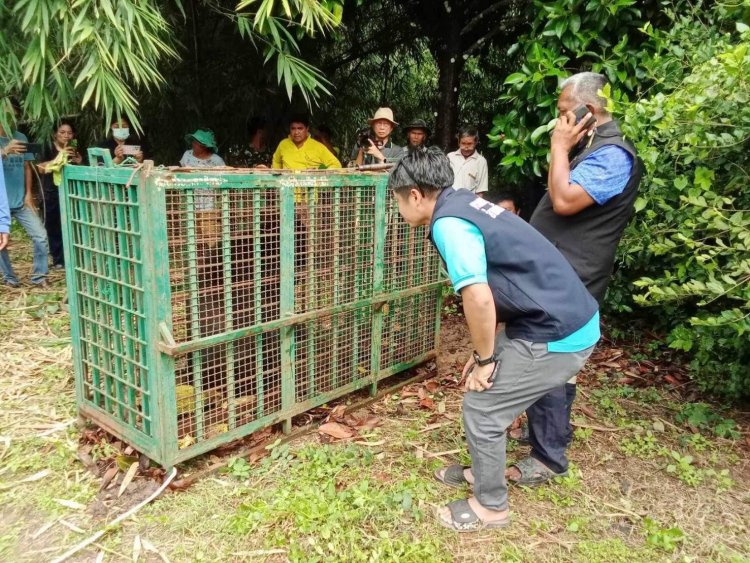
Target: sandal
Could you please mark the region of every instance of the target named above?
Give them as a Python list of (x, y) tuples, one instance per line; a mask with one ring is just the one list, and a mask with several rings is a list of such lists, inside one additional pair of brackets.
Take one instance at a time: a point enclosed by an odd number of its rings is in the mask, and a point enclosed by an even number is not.
[[(521, 426), (513, 430), (508, 430), (507, 435), (508, 438), (513, 440), (518, 443), (524, 445), (530, 445), (530, 433), (529, 429), (528, 424), (522, 424)], [(512, 436), (512, 432), (515, 430), (520, 430), (520, 436), (516, 437)]]
[(527, 457), (509, 467), (516, 467), (521, 475), (519, 479), (515, 479), (506, 478), (507, 482), (518, 485), (531, 486), (542, 484), (557, 477), (564, 477), (568, 475), (567, 471), (560, 473), (556, 473), (536, 459), (532, 457)]
[(450, 521), (444, 519), (440, 514), (438, 510), (435, 511), (435, 517), (442, 526), (457, 532), (462, 533), (505, 528), (509, 525), (511, 520), (510, 514), (501, 520), (488, 522), (481, 520), (471, 507), (467, 499), (452, 501), (445, 506), (450, 510), (451, 517)]
[[(434, 476), (436, 480), (445, 485), (455, 488), (463, 488), (464, 485), (469, 484), (464, 475), (464, 470), (469, 468), (471, 466), (463, 466), (458, 464), (455, 464), (439, 469), (434, 472)], [(445, 470), (441, 477), (441, 471)]]

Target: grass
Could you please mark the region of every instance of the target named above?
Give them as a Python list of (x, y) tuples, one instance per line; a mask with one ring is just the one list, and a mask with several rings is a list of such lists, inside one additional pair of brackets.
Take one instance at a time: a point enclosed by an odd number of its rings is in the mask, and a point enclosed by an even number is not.
[[(574, 417), (578, 425), (571, 451), (571, 475), (545, 487), (510, 489), (514, 523), (507, 531), (458, 536), (439, 527), (431, 516), (433, 508), (468, 492), (444, 488), (432, 479), (432, 471), (446, 463), (469, 462), (459, 418), (461, 393), (450, 384), (468, 346), (462, 320), (451, 311), (443, 327), (443, 348), (438, 379), (446, 378), (433, 397), (445, 405), (445, 414), (425, 410), (395, 394), (370, 406), (370, 414), (382, 418), (383, 425), (348, 443), (323, 443), (315, 433), (275, 447), (261, 460), (234, 459), (225, 471), (200, 481), (186, 491), (167, 493), (73, 560), (93, 561), (100, 552), (106, 561), (132, 560), (135, 551), (147, 561), (159, 561), (161, 553), (172, 561), (560, 561), (564, 562), (697, 561), (749, 561), (750, 462), (746, 442), (747, 414), (727, 412), (711, 403), (685, 403), (674, 390), (652, 387), (639, 389), (615, 384), (618, 374), (604, 374), (593, 362), (584, 375)], [(75, 407), (67, 314), (59, 307), (64, 283), (59, 274), (49, 290), (4, 290), (0, 296), (0, 327), (8, 336), (0, 353), (0, 561), (50, 560), (105, 524), (108, 519), (91, 507), (102, 506), (101, 476), (91, 474), (77, 458), (81, 431), (74, 425)], [(91, 456), (111, 457), (119, 449), (104, 439), (91, 450)], [(28, 263), (28, 245), (14, 246), (21, 275)], [(510, 459), (519, 459), (528, 449), (509, 443)], [(216, 459), (206, 455), (182, 470), (203, 467)], [(22, 480), (48, 471), (36, 481)]]

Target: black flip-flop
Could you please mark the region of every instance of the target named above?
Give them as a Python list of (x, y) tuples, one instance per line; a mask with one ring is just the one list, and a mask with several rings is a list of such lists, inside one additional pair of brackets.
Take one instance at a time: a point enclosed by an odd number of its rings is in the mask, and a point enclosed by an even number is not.
[(530, 456), (517, 462), (510, 466), (517, 468), (521, 475), (519, 479), (512, 479), (506, 478), (507, 482), (517, 485), (530, 486), (540, 485), (557, 477), (564, 477), (568, 475), (567, 471), (560, 473), (556, 473), (536, 459)]
[[(444, 468), (440, 468), (434, 472), (435, 479), (445, 485), (455, 488), (463, 488), (463, 486), (469, 484), (464, 475), (464, 470), (469, 468), (471, 466), (463, 466), (458, 464), (454, 464)], [(440, 474), (443, 469), (445, 470), (442, 476)]]
[(450, 510), (451, 517), (450, 521), (445, 520), (436, 508), (435, 516), (441, 526), (460, 533), (465, 533), (476, 532), (486, 530), (503, 529), (510, 525), (511, 519), (510, 514), (501, 520), (488, 522), (482, 520), (474, 511), (471, 507), (467, 499), (460, 499), (444, 505)]

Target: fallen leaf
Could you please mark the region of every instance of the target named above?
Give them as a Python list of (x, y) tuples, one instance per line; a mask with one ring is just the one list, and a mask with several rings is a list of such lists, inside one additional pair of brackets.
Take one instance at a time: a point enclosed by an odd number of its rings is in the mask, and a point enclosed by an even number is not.
[(57, 503), (68, 508), (79, 510), (83, 510), (86, 508), (85, 505), (79, 503), (71, 500), (54, 498), (53, 500)]
[(119, 473), (119, 469), (117, 465), (114, 465), (106, 471), (103, 477), (99, 490), (105, 490), (110, 483), (115, 477)]
[(664, 380), (670, 384), (674, 386), (676, 386), (680, 384), (680, 383), (672, 374), (668, 374), (664, 376)]
[(401, 399), (403, 399), (409, 397), (416, 397), (418, 396), (418, 392), (416, 392), (408, 388), (405, 388), (401, 390), (400, 394), (399, 394)]
[(134, 538), (133, 546), (132, 559), (133, 563), (137, 562), (140, 556), (142, 550), (142, 546), (140, 536), (136, 535)]
[(629, 385), (635, 380), (631, 377), (622, 377), (617, 380), (617, 383), (621, 385)]
[(430, 393), (434, 393), (440, 389), (440, 384), (436, 381), (432, 380), (425, 382), (425, 389)]
[(422, 400), (428, 398), (428, 394), (427, 390), (423, 387), (419, 387), (417, 393), (419, 399)]
[(336, 439), (347, 439), (354, 436), (354, 431), (348, 427), (336, 422), (329, 422), (322, 425), (318, 428), (318, 432), (332, 437)]
[(8, 484), (0, 485), (0, 490), (9, 489), (21, 484), (26, 483), (37, 481), (42, 479), (50, 474), (52, 470), (46, 469), (38, 472), (34, 474), (19, 481), (12, 483)]
[(168, 557), (157, 549), (156, 549), (154, 545), (149, 542), (146, 538), (142, 538), (141, 541), (144, 550), (149, 552), (154, 553), (160, 557), (165, 563), (170, 563)]
[(326, 419), (327, 422), (333, 421), (336, 422), (342, 421), (345, 415), (346, 409), (346, 405), (338, 405), (332, 409)]
[(124, 451), (123, 453), (127, 456), (129, 456), (133, 454), (134, 450), (135, 449), (131, 446), (128, 446)]
[(58, 520), (53, 520), (45, 524), (38, 529), (31, 535), (31, 539), (35, 539), (42, 535), (43, 534), (53, 526), (57, 521)]
[(356, 424), (354, 426), (359, 430), (369, 431), (382, 424), (382, 420), (378, 417), (374, 416), (370, 416), (362, 419), (358, 419)]
[(653, 423), (653, 429), (658, 432), (663, 432), (665, 431), (665, 427), (664, 423), (660, 420), (655, 420)]
[(446, 409), (446, 405), (445, 401), (441, 401), (437, 403), (437, 412), (441, 414), (444, 414)]
[(100, 551), (97, 555), (96, 560), (95, 558), (95, 563), (103, 563), (104, 559), (105, 553), (104, 551)]
[(419, 402), (420, 407), (423, 408), (430, 410), (435, 410), (436, 406), (434, 401), (431, 398), (427, 397), (422, 399)]
[(121, 483), (117, 496), (120, 497), (124, 492), (127, 488), (134, 477), (138, 469), (139, 465), (137, 459), (130, 467), (125, 474)]
[(596, 413), (589, 407), (585, 405), (582, 404), (578, 406), (578, 410), (579, 410), (588, 417), (592, 419), (596, 419)]

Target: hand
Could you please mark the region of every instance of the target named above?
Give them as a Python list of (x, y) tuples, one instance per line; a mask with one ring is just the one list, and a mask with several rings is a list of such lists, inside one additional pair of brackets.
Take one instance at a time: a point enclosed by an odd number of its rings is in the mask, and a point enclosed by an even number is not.
[(571, 111), (569, 111), (559, 117), (552, 134), (551, 141), (552, 149), (564, 149), (566, 153), (573, 149), (589, 131), (584, 126), (592, 116), (590, 112), (585, 115), (577, 125), (575, 114)]
[(3, 149), (3, 154), (7, 156), (8, 155), (20, 155), (26, 153), (26, 144), (22, 141), (16, 139), (12, 139)]
[(125, 157), (124, 152), (123, 145), (117, 145), (114, 150), (114, 155), (115, 157), (121, 159)]
[(253, 168), (258, 169), (266, 169), (270, 168), (266, 165), (264, 164), (258, 164), (253, 167)]
[(481, 392), (492, 387), (493, 383), (489, 380), (495, 370), (496, 362), (483, 366), (474, 365), (474, 367), (467, 376), (464, 388), (465, 392), (472, 391)]
[(27, 194), (24, 199), (24, 206), (29, 209), (30, 209), (35, 212), (37, 211), (36, 204), (32, 195), (31, 194)]
[(142, 151), (139, 151), (134, 154), (134, 156), (135, 160), (139, 163), (142, 163), (144, 158), (144, 155)]
[(79, 152), (75, 151), (73, 155), (71, 156), (71, 160), (73, 163), (78, 165), (82, 163), (83, 159), (81, 154)]
[(366, 149), (366, 153), (372, 156), (381, 162), (385, 160), (385, 156), (383, 154), (373, 142), (371, 139), (367, 139), (370, 144), (370, 146)]
[(0, 233), (0, 251), (6, 248), (10, 238), (9, 233)]

